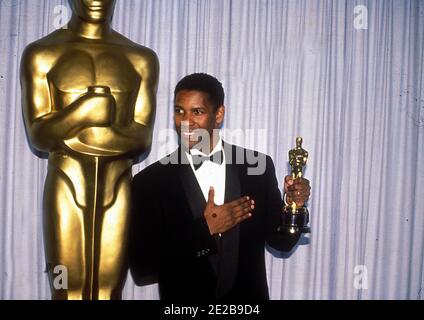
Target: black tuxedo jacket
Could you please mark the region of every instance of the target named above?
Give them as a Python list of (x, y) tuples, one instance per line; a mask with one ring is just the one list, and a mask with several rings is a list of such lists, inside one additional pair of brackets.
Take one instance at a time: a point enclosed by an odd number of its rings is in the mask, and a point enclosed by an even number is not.
[[(266, 243), (278, 250), (290, 251), (298, 241), (299, 236), (279, 233), (275, 231), (281, 222), (281, 211), (283, 203), (275, 174), (275, 169), (271, 158), (263, 154), (224, 143), (224, 151), (227, 159), (225, 203), (243, 196), (249, 196), (255, 200), (255, 208), (252, 216), (220, 236), (211, 236), (203, 213), (207, 202), (181, 147), (172, 154), (146, 168), (135, 176), (132, 183), (132, 217), (130, 231), (130, 269), (136, 284), (141, 285), (151, 276), (157, 275), (161, 299), (185, 300), (236, 299), (269, 299), (266, 277), (264, 250)], [(258, 166), (254, 158), (266, 164), (264, 174), (256, 175), (249, 174), (248, 170)]]

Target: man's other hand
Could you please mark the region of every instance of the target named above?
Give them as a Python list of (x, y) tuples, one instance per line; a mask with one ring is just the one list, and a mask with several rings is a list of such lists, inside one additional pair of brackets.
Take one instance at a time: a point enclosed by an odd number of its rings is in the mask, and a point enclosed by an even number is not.
[(311, 189), (309, 180), (302, 178), (293, 179), (293, 177), (289, 175), (285, 177), (284, 184), (284, 190), (287, 196), (287, 202), (290, 206), (294, 201), (297, 207), (303, 207), (306, 202), (309, 198)]
[(219, 206), (215, 205), (214, 200), (214, 188), (210, 187), (208, 195), (208, 201), (204, 212), (204, 216), (208, 225), (211, 235), (218, 234), (225, 232), (246, 219), (252, 216), (252, 212), (254, 208), (254, 201), (247, 197), (242, 197), (233, 201)]

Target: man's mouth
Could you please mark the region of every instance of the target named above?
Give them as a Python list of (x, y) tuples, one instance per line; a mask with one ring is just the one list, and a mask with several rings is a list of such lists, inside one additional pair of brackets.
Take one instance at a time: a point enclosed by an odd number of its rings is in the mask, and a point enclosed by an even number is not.
[(192, 131), (184, 131), (183, 130), (182, 135), (186, 137), (190, 137), (190, 136), (194, 135), (194, 132)]

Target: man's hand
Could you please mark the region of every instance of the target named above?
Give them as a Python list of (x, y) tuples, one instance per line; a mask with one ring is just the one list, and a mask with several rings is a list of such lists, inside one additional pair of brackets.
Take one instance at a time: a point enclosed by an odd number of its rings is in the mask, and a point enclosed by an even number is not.
[(287, 201), (290, 206), (294, 201), (296, 204), (296, 206), (300, 207), (304, 206), (305, 202), (309, 199), (311, 187), (310, 186), (309, 180), (302, 178), (298, 178), (293, 181), (293, 177), (289, 175), (285, 177), (284, 186), (284, 190), (287, 196)]
[(215, 205), (214, 200), (214, 191), (213, 187), (210, 187), (208, 195), (208, 201), (204, 212), (204, 216), (208, 225), (211, 235), (222, 233), (230, 229), (241, 222), (248, 218), (252, 216), (252, 211), (254, 208), (254, 201), (247, 197), (242, 197), (238, 199), (228, 203), (219, 206)]

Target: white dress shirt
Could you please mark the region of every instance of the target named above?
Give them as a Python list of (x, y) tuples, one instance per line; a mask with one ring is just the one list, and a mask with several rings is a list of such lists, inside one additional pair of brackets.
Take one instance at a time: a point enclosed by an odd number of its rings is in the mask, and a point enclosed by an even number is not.
[(193, 165), (192, 155), (196, 155), (209, 156), (194, 148), (190, 150), (191, 154), (187, 153), (186, 154), (189, 161), (190, 165), (199, 184), (203, 194), (206, 201), (208, 200), (208, 195), (210, 186), (214, 187), (215, 193), (214, 197), (214, 201), (216, 205), (220, 205), (224, 204), (225, 196), (225, 189), (226, 165), (225, 155), (222, 144), (222, 140), (221, 137), (215, 147), (210, 154), (211, 155), (222, 150), (223, 154), (223, 160), (221, 164), (218, 164), (209, 160), (204, 161), (202, 165), (196, 171)]

